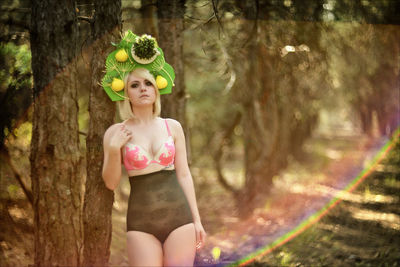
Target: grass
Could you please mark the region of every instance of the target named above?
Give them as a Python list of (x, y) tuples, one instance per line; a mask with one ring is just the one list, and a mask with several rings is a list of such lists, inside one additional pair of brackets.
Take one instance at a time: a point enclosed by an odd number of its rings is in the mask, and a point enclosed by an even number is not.
[(400, 195), (399, 191), (400, 183), (400, 170), (392, 166), (400, 166), (399, 156), (400, 146), (398, 140), (395, 146), (381, 163), (381, 167), (371, 174), (357, 189), (352, 192), (354, 198), (347, 198), (334, 208), (318, 222), (284, 245), (251, 263), (247, 266), (400, 266)]

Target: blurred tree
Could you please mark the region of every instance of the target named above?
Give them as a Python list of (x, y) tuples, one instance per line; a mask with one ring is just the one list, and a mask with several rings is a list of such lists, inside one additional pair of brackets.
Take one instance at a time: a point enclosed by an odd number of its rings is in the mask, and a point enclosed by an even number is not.
[[(314, 102), (321, 98), (321, 93), (310, 80), (315, 79), (322, 81), (319, 85), (323, 85), (325, 78), (328, 74), (325, 62), (325, 53), (319, 46), (319, 37), (321, 29), (316, 25), (304, 23), (295, 23), (296, 18), (290, 17), (288, 22), (273, 20), (277, 17), (290, 15), (281, 4), (275, 4), (271, 1), (238, 1), (236, 5), (236, 10), (240, 10), (244, 17), (240, 22), (237, 33), (231, 36), (235, 41), (228, 49), (233, 57), (233, 64), (238, 77), (236, 84), (232, 90), (232, 102), (240, 103), (241, 107), (236, 115), (227, 118), (232, 123), (224, 123), (230, 127), (223, 128), (224, 134), (215, 137), (220, 138), (215, 154), (216, 167), (219, 180), (224, 187), (234, 193), (240, 217), (248, 217), (256, 207), (262, 206), (265, 202), (272, 184), (272, 178), (287, 166), (289, 156), (301, 157), (303, 144), (317, 124), (318, 110)], [(243, 187), (237, 188), (231, 186), (223, 175), (221, 160), (223, 147), (232, 143), (230, 139), (240, 121), (243, 132), (243, 140), (245, 179)], [(295, 16), (320, 18), (322, 2), (314, 2), (314, 8), (304, 9), (299, 2), (294, 2), (291, 7), (296, 10)], [(316, 71), (320, 77), (309, 77)], [(309, 101), (313, 105), (304, 105), (304, 100)], [(265, 20), (258, 20), (260, 15)], [(216, 17), (218, 12), (214, 11)]]
[[(200, 92), (191, 91), (195, 108), (193, 132), (202, 132), (196, 136), (195, 158), (199, 162), (212, 148), (214, 161), (220, 184), (235, 195), (241, 216), (249, 215), (255, 207), (263, 204), (271, 186), (273, 177), (286, 167), (289, 156), (301, 161), (303, 155), (302, 146), (317, 125), (321, 108), (331, 108), (339, 103), (338, 93), (350, 95), (349, 101), (361, 98), (363, 103), (369, 103), (368, 114), (373, 110), (372, 103), (386, 112), (378, 115), (381, 128), (389, 128), (381, 124), (399, 108), (392, 99), (396, 99), (398, 84), (398, 63), (392, 61), (378, 77), (386, 77), (385, 85), (387, 89), (382, 95), (382, 86), (376, 87), (373, 93), (360, 88), (363, 75), (357, 69), (372, 69), (364, 61), (366, 49), (377, 39), (371, 36), (366, 42), (355, 42), (353, 37), (368, 38), (361, 28), (350, 31), (348, 25), (345, 37), (339, 40), (335, 38), (341, 30), (334, 26), (344, 24), (330, 21), (396, 22), (392, 9), (397, 9), (399, 4), (386, 2), (381, 4), (370, 1), (353, 2), (345, 1), (312, 1), (304, 5), (304, 1), (228, 1), (188, 2), (186, 18), (188, 22), (194, 24), (192, 30), (200, 29), (203, 38), (199, 41), (192, 36), (193, 43), (200, 42), (209, 68), (197, 67), (205, 62), (197, 53), (189, 48), (187, 65), (199, 75), (207, 71), (207, 81), (199, 88)], [(243, 156), (245, 175), (241, 189), (230, 184), (224, 174), (222, 165), (233, 166), (224, 160), (238, 159), (233, 152), (243, 144)], [(384, 35), (387, 41), (384, 49), (371, 51), (371, 61), (379, 62), (376, 57), (397, 58), (398, 45), (392, 41), (397, 36), (393, 31)], [(370, 88), (373, 80), (378, 82), (370, 72), (365, 80)], [(225, 87), (217, 84), (225, 80), (229, 73), (231, 77)], [(197, 76), (189, 77), (188, 83), (196, 84)], [(356, 16), (363, 7), (369, 4), (367, 11)], [(342, 60), (349, 61), (347, 65), (338, 65)], [(382, 48), (383, 42), (372, 46)], [(347, 47), (353, 47), (359, 51), (350, 51)], [(209, 20), (201, 20), (204, 16), (209, 16)], [(354, 60), (357, 54), (359, 58), (358, 64)], [(219, 71), (220, 77), (211, 73)], [(373, 121), (368, 116), (366, 124)], [(228, 66), (222, 71), (221, 65)], [(345, 79), (340, 78), (340, 74), (344, 74)], [(396, 123), (392, 121), (391, 130)], [(336, 88), (340, 84), (341, 92)]]
[(32, 69), (34, 81), (33, 96), (34, 109), (33, 114), (33, 127), (30, 158), (32, 186), (34, 198), (35, 266), (79, 266), (82, 246), (81, 211), (82, 174), (79, 172), (82, 158), (79, 152), (77, 83), (76, 78), (76, 68), (74, 60), (77, 53), (78, 27), (75, 2), (68, 1), (56, 2), (52, 1), (33, 1), (31, 9), (31, 21), (30, 36), (32, 56)]
[(30, 11), (31, 1), (27, 0), (5, 0), (1, 2), (0, 9), (0, 43), (5, 43), (10, 42), (19, 43), (25, 39), (30, 28)]
[(84, 234), (83, 266), (107, 266), (109, 260), (112, 229), (111, 219), (114, 196), (113, 192), (106, 188), (102, 177), (103, 153), (103, 137), (107, 128), (114, 123), (115, 111), (115, 102), (111, 102), (99, 83), (104, 75), (104, 63), (107, 55), (113, 48), (109, 43), (119, 41), (122, 28), (121, 13), (121, 1), (114, 1), (100, 0), (94, 2), (94, 15), (91, 21), (92, 30), (90, 43), (92, 43), (91, 48), (90, 74), (91, 82), (89, 104), (89, 128), (86, 140), (87, 176), (85, 188), (85, 192), (83, 212)]
[(187, 130), (185, 113), (186, 111), (186, 95), (184, 81), (183, 52), (183, 18), (185, 11), (185, 0), (162, 1), (160, 0), (157, 3), (158, 42), (163, 49), (166, 60), (174, 69), (176, 75), (172, 92), (170, 95), (166, 95), (162, 97), (162, 116), (176, 119), (181, 123), (185, 131)]
[(142, 19), (141, 22), (142, 25), (140, 25), (142, 28), (141, 32), (149, 34), (153, 36), (158, 40), (157, 16), (157, 0), (141, 0), (141, 10), (140, 14)]
[(361, 126), (363, 132), (371, 136), (373, 135), (373, 114), (376, 113), (380, 134), (390, 136), (398, 126), (400, 122), (398, 118), (400, 111), (400, 105), (398, 101), (400, 92), (400, 86), (399, 82), (400, 74), (400, 67), (398, 58), (400, 53), (400, 47), (398, 41), (400, 37), (400, 31), (397, 26), (383, 25), (377, 25), (353, 23), (337, 23), (332, 26), (335, 35), (330, 36), (330, 43), (335, 43), (335, 46), (330, 46), (330, 60), (334, 69), (333, 74), (337, 82), (338, 90), (341, 90), (352, 107), (357, 118), (359, 118)]

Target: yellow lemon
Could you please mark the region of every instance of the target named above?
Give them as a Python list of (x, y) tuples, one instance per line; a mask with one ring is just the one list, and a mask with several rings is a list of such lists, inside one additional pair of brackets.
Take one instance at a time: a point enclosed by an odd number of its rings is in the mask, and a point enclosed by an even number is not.
[(218, 260), (220, 256), (221, 252), (220, 248), (219, 247), (215, 247), (212, 249), (212, 253), (214, 260)]
[(168, 83), (166, 79), (163, 77), (159, 75), (156, 78), (156, 82), (158, 89), (162, 89), (166, 87), (167, 87)]
[(114, 78), (112, 82), (111, 87), (114, 91), (121, 91), (124, 87), (124, 83), (121, 79), (115, 78)]
[(116, 60), (120, 62), (124, 62), (128, 59), (128, 55), (124, 49), (120, 49), (115, 55)]

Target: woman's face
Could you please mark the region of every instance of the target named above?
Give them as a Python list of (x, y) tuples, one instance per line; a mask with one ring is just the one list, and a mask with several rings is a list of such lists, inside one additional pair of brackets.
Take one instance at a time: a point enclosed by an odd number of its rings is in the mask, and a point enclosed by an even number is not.
[(153, 84), (148, 80), (145, 78), (140, 77), (135, 75), (136, 74), (131, 73), (128, 78), (127, 83), (127, 93), (130, 100), (133, 106), (142, 106), (151, 104), (151, 105), (155, 103), (156, 97), (155, 88)]

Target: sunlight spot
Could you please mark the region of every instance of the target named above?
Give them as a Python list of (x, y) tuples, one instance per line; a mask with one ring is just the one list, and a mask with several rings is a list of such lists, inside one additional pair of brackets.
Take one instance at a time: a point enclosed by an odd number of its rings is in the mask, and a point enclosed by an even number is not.
[(239, 221), (240, 220), (236, 217), (224, 217), (223, 220), (225, 223), (235, 223)]
[(26, 215), (23, 209), (16, 207), (10, 207), (8, 211), (9, 211), (9, 214), (13, 217), (18, 219), (22, 219), (22, 218), (26, 217)]
[(297, 50), (301, 51), (310, 52), (310, 50), (309, 46), (305, 45), (306, 44), (302, 44), (300, 45), (299, 45)]
[(234, 14), (230, 12), (225, 12), (224, 16), (225, 16), (226, 19), (230, 19), (234, 17)]
[(339, 79), (337, 78), (333, 78), (332, 83), (335, 88), (339, 88), (341, 84)]
[(283, 48), (287, 51), (290, 52), (295, 52), (295, 47), (294, 46), (287, 45)]
[(268, 221), (263, 218), (264, 217), (258, 217), (256, 221), (258, 225), (262, 225), (267, 226), (271, 224), (271, 222), (269, 219)]
[(226, 248), (227, 249), (232, 249), (234, 246), (232, 242), (225, 240), (220, 240), (222, 241), (218, 242), (219, 246), (222, 247)]
[(383, 164), (379, 164), (375, 167), (375, 171), (382, 172), (386, 172), (395, 173), (400, 172), (400, 167), (395, 165)]
[(121, 207), (119, 203), (120, 202), (115, 200), (113, 204), (113, 208), (119, 211), (121, 211)]
[(366, 209), (360, 209), (351, 207), (350, 210), (352, 212), (352, 216), (357, 219), (362, 220), (374, 221), (378, 221), (385, 227), (387, 227), (396, 230), (400, 230), (400, 216), (397, 215), (393, 213), (388, 213), (378, 212)]
[(285, 47), (281, 49), (281, 55), (282, 57), (286, 56), (289, 52), (295, 52), (295, 48), (294, 46), (286, 45)]
[(333, 4), (330, 2), (323, 4), (323, 8), (327, 10), (333, 10)]
[(336, 150), (331, 149), (327, 149), (326, 152), (327, 157), (328, 157), (335, 160), (336, 159), (341, 159), (342, 157), (342, 153)]
[(284, 0), (284, 4), (283, 2), (284, 6), (289, 7), (291, 6), (292, 2), (291, 0)]
[(334, 14), (331, 12), (324, 12), (323, 15), (323, 20), (326, 21), (333, 21), (335, 18)]
[(312, 196), (319, 195), (335, 197), (346, 201), (358, 203), (380, 203), (389, 204), (398, 202), (400, 198), (392, 196), (368, 193), (363, 195), (337, 189), (328, 186), (317, 184), (310, 186), (306, 186), (302, 184), (298, 183), (293, 183), (288, 190), (292, 193), (309, 195)]

